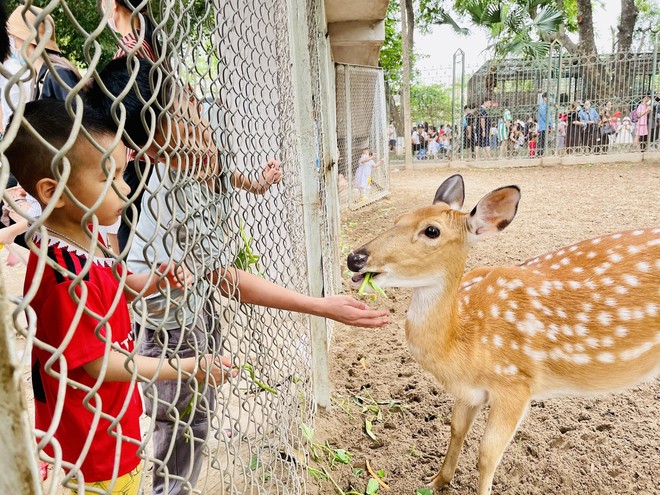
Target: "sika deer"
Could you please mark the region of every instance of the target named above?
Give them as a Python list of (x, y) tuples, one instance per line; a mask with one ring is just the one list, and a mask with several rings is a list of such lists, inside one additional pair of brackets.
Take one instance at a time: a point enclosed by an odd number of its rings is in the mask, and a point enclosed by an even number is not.
[(455, 174), (438, 188), (433, 205), (403, 215), (396, 220), (394, 227), (349, 255), (348, 268), (359, 273), (352, 278), (357, 283), (368, 273), (374, 273), (374, 281), (382, 287), (406, 287), (414, 289), (405, 327), (410, 353), (456, 398), (451, 421), (451, 439), (442, 467), (429, 484), (436, 489), (451, 483), (462, 445), (478, 411), (487, 403), (491, 406), (479, 452), (479, 495), (490, 494), (494, 473), (531, 400), (568, 395), (589, 395), (621, 390), (660, 375), (660, 228), (635, 230), (608, 235), (575, 244), (516, 266), (480, 267), (463, 276), (470, 245), (505, 228), (515, 217), (521, 191), (515, 186), (504, 187), (487, 194), (468, 215), (460, 212), (464, 199), (463, 177)]

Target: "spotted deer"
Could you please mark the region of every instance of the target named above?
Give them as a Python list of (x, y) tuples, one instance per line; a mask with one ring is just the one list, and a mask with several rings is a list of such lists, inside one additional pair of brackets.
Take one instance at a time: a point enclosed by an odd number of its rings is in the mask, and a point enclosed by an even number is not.
[(348, 255), (348, 266), (357, 285), (368, 272), (379, 286), (412, 288), (412, 296), (406, 322), (406, 336), (411, 355), (455, 397), (449, 446), (440, 471), (429, 482), (436, 490), (450, 483), (456, 469), (461, 447), (478, 411), (487, 403), (491, 407), (479, 451), (479, 495), (491, 494), (493, 474), (532, 400), (570, 395), (592, 395), (621, 390), (660, 375), (660, 227), (615, 233), (580, 242), (514, 266), (481, 267), (463, 275), (470, 246), (504, 229), (515, 217), (521, 193), (517, 186), (501, 187), (484, 196), (469, 214), (460, 212), (464, 201), (464, 184), (460, 174), (448, 178), (437, 190), (433, 204), (400, 216), (392, 228)]

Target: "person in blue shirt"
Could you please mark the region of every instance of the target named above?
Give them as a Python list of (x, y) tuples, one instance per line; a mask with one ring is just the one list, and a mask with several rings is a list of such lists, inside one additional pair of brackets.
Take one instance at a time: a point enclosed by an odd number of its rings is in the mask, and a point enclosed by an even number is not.
[(552, 111), (548, 104), (547, 93), (540, 90), (538, 92), (538, 115), (537, 119), (538, 125), (538, 138), (536, 156), (542, 156), (544, 153), (546, 142), (546, 131), (552, 131), (554, 125)]
[(582, 109), (579, 113), (579, 119), (583, 126), (582, 133), (582, 142), (587, 152), (591, 152), (596, 145), (596, 142), (598, 138), (598, 132), (599, 114), (595, 109), (591, 107), (591, 101), (585, 101)]

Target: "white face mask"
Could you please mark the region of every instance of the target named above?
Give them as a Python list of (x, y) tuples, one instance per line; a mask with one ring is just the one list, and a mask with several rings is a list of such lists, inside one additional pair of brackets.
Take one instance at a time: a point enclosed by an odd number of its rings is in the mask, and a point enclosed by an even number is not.
[(15, 39), (13, 36), (9, 36), (10, 54), (10, 60), (19, 66), (26, 65), (26, 61), (21, 55), (20, 50), (17, 49), (15, 45)]

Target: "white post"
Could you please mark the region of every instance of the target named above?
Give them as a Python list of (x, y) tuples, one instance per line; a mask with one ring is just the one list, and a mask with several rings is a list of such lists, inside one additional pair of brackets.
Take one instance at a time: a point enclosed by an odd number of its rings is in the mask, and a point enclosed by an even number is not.
[[(301, 166), (301, 176), (307, 261), (309, 292), (311, 296), (321, 297), (324, 293), (320, 220), (321, 212), (319, 178), (316, 168), (316, 146), (314, 134), (309, 131), (314, 117), (312, 98), (312, 80), (310, 74), (311, 69), (308, 46), (308, 22), (304, 3), (293, 0), (287, 0), (290, 53), (291, 59), (291, 78), (293, 101), (293, 118), (292, 129), (297, 137), (296, 144), (298, 149), (289, 151), (298, 155)], [(329, 381), (327, 329), (325, 320), (317, 317), (310, 317), (313, 360), (313, 374), (316, 404), (326, 409), (331, 406)]]
[(4, 285), (0, 279), (0, 415), (1, 419), (0, 424), (0, 467), (0, 493), (5, 494), (38, 495), (42, 493), (35, 454), (35, 444), (31, 432), (31, 423), (29, 418), (22, 388), (22, 370), (18, 368), (14, 344), (15, 330), (7, 310), (8, 305)]

